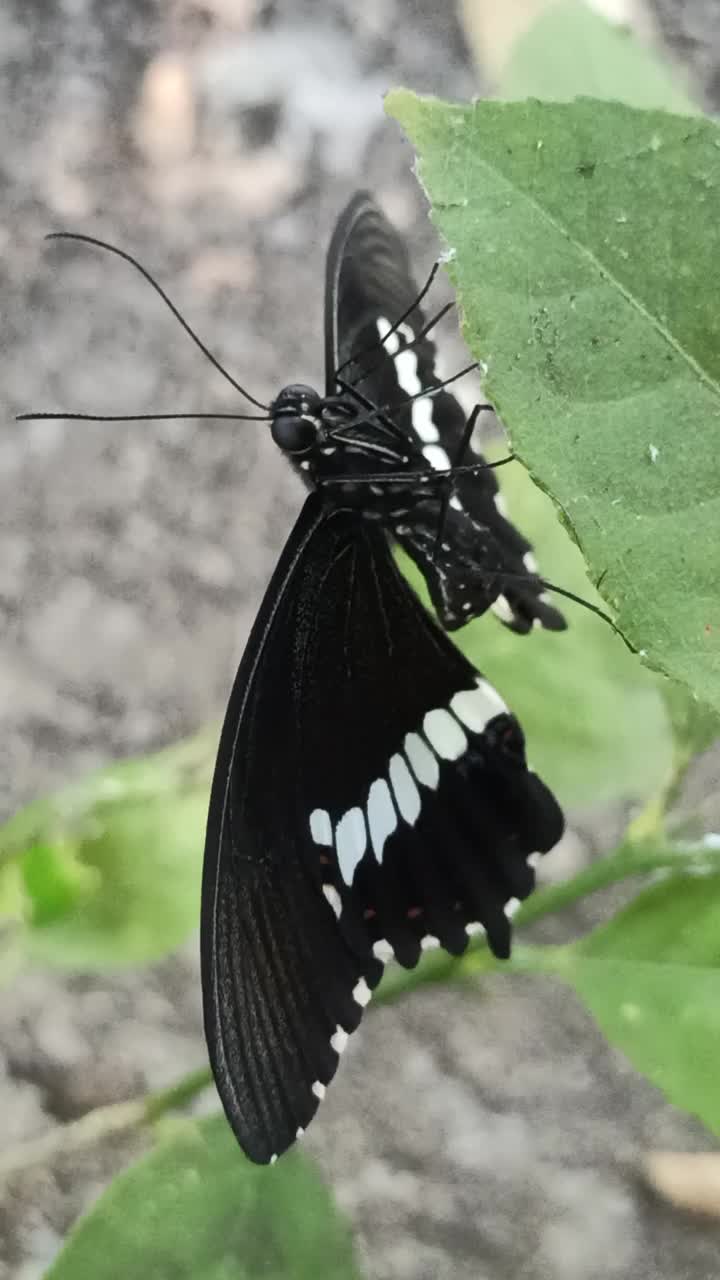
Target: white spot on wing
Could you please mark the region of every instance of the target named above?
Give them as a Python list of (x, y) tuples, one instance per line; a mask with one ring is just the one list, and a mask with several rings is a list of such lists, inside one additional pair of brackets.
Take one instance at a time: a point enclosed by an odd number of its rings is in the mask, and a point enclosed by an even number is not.
[(358, 981), (352, 993), (353, 998), (357, 1004), (364, 1008), (369, 1003), (372, 994), (364, 978), (362, 976)]
[(434, 444), (428, 444), (423, 447), (423, 454), (433, 469), (442, 471), (449, 470), (451, 465), (448, 455), (445, 450), (438, 445)]
[(494, 495), (494, 501), (496, 509), (501, 516), (506, 519), (509, 519), (509, 514), (507, 504), (503, 495), (499, 492)]
[(485, 928), (480, 922), (471, 922), (466, 925), (466, 931), (469, 937), (480, 935), (485, 933)]
[(277, 1162), (278, 1156), (276, 1153), (271, 1155), (269, 1163), (270, 1165), (274, 1165)]
[(303, 1127), (298, 1127), (296, 1134), (296, 1138), (297, 1140), (301, 1139), (304, 1135), (305, 1131)]
[(339, 1056), (346, 1046), (349, 1038), (347, 1032), (338, 1024), (335, 1032), (330, 1039), (330, 1045)]
[(504, 907), (504, 913), (508, 919), (512, 919), (519, 908), (521, 904), (519, 899), (515, 898), (510, 898)]
[(504, 595), (500, 594), (493, 603), (491, 607), (493, 612), (505, 623), (512, 623), (514, 619), (514, 612), (507, 599)]
[(488, 682), (480, 680), (474, 689), (461, 691), (452, 698), (450, 704), (451, 710), (470, 731), (479, 733), (483, 732), (488, 722), (499, 714), (507, 712), (507, 708), (500, 697)]
[(412, 403), (411, 410), (412, 425), (417, 435), (424, 443), (429, 444), (437, 443), (439, 439), (439, 431), (432, 418), (433, 408), (433, 400), (429, 397), (422, 397)]
[(528, 550), (523, 557), (523, 562), (524, 566), (529, 573), (537, 574), (539, 570), (538, 562), (533, 552)]
[(421, 950), (425, 951), (428, 950), (439, 948), (440, 942), (436, 936), (428, 934), (423, 937), (421, 941)]
[(394, 959), (394, 951), (391, 945), (384, 939), (378, 939), (373, 945), (373, 955), (378, 959), (384, 962), (388, 960)]
[(421, 806), (420, 794), (404, 759), (400, 754), (394, 754), (391, 758), (389, 767), (390, 781), (400, 813), (410, 825), (414, 824), (420, 814)]
[(313, 840), (320, 845), (331, 846), (333, 842), (332, 837), (332, 826), (329, 814), (326, 810), (317, 808), (310, 815), (310, 829)]
[(417, 733), (407, 733), (404, 742), (404, 750), (417, 780), (432, 789), (436, 789), (439, 781), (439, 764), (437, 759), (423, 739)]
[(339, 894), (335, 887), (326, 883), (323, 887), (323, 893), (337, 918), (340, 918), (342, 911), (342, 902)]
[(324, 1099), (326, 1091), (325, 1086), (320, 1081), (316, 1081), (312, 1084), (311, 1091), (321, 1101)]
[(527, 864), (532, 868), (536, 868), (539, 864), (542, 856), (539, 852), (533, 852), (528, 855), (526, 859)]
[(379, 779), (372, 783), (369, 791), (367, 807), (369, 832), (374, 853), (378, 862), (382, 861), (385, 841), (387, 837), (395, 831), (397, 824), (397, 817), (388, 785), (384, 779)]
[(466, 750), (468, 745), (466, 735), (457, 721), (447, 710), (440, 708), (428, 712), (424, 718), (423, 725), (423, 731), (437, 754), (442, 758), (452, 760), (458, 759)]
[(346, 812), (337, 824), (335, 831), (335, 841), (339, 868), (346, 885), (352, 885), (355, 870), (358, 863), (364, 855), (367, 843), (367, 834), (363, 811), (358, 807), (353, 807)]

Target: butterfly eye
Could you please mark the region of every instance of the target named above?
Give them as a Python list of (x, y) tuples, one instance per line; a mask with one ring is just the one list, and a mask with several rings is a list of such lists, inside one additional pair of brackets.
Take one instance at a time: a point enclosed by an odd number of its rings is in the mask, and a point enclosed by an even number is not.
[(311, 418), (297, 415), (281, 414), (273, 419), (271, 425), (271, 431), (274, 442), (285, 452), (291, 454), (302, 454), (313, 448), (317, 441), (318, 423)]

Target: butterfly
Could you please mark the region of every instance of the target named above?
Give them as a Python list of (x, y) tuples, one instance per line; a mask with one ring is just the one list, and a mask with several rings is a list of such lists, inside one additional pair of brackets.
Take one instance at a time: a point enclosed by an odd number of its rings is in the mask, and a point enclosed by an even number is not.
[[(534, 862), (562, 836), (563, 818), (554, 796), (526, 763), (523, 732), (500, 695), (451, 642), (447, 632), (492, 608), (513, 631), (564, 628), (563, 616), (547, 602), (529, 544), (506, 517), (493, 470), (470, 445), (476, 412), (469, 421), (435, 372), (435, 351), (403, 241), (369, 195), (359, 192), (341, 215), (330, 243), (325, 277), (325, 393), (297, 384), (282, 389), (268, 410), (272, 437), (306, 482), (309, 493), (272, 576), (237, 673), (223, 726), (209, 807), (202, 890), (201, 951), (205, 1033), (218, 1092), (238, 1142), (253, 1162), (272, 1162), (305, 1132), (390, 957), (411, 968), (430, 944), (459, 956), (479, 931), (498, 958), (510, 955), (512, 910), (534, 889)], [(398, 569), (393, 546), (402, 546), (422, 570), (439, 622), (423, 606)]]

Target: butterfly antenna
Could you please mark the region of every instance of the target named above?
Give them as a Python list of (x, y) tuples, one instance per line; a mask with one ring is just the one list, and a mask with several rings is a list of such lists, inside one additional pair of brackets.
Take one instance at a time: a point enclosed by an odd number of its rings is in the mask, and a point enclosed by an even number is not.
[(391, 325), (383, 336), (358, 352), (353, 353), (339, 366), (334, 375), (334, 381), (337, 381), (339, 375), (350, 365), (364, 356), (382, 348), (389, 337), (396, 332), (413, 311), (419, 306), (433, 285), (441, 262), (437, 260), (433, 265), (426, 281), (419, 293), (401, 316)]
[(128, 422), (203, 419), (217, 419), (265, 422), (269, 421), (268, 416), (205, 412), (136, 414), (130, 415), (100, 415), (72, 412), (53, 412), (22, 413), (15, 416), (16, 421), (64, 420), (98, 422)]
[(236, 381), (198, 336), (160, 285), (140, 262), (127, 252), (112, 244), (84, 234), (67, 232), (56, 232), (47, 234), (46, 239), (61, 239), (72, 240), (99, 248), (124, 260), (137, 270), (156, 292), (194, 343), (223, 377), (246, 399), (260, 409), (267, 411), (269, 407), (258, 400)]

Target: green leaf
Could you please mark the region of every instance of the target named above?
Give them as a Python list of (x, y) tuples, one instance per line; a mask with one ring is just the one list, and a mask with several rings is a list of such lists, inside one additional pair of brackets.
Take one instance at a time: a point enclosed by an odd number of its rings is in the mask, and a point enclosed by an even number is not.
[(663, 695), (671, 724), (678, 754), (689, 762), (696, 755), (705, 750), (720, 738), (720, 718), (715, 710), (709, 708), (688, 692), (687, 688), (667, 681), (663, 686)]
[(181, 943), (198, 925), (201, 861), (215, 734), (210, 732), (156, 755), (114, 766), (29, 807), (0, 829), (0, 903), (16, 928), (15, 945), (27, 962), (86, 969), (145, 962), (158, 958)]
[(546, 8), (529, 29), (517, 40), (499, 86), (498, 97), (506, 99), (533, 97), (563, 102), (581, 94), (603, 99), (615, 99), (637, 107), (653, 107), (692, 114), (696, 109), (676, 84), (677, 75), (660, 56), (644, 46), (628, 29), (612, 24), (584, 4), (571, 1)]
[(700, 1116), (706, 1125), (720, 1134), (720, 1002), (717, 995), (720, 988), (720, 878), (716, 859), (708, 862), (708, 875), (671, 875), (639, 895), (627, 909), (579, 943), (558, 949), (522, 948), (515, 961), (520, 967), (552, 971), (572, 986), (585, 1001), (609, 1040), (622, 1049), (635, 1066), (664, 1091), (673, 1103)]
[(272, 1168), (253, 1166), (243, 1157), (223, 1117), (214, 1117), (183, 1126), (153, 1152), (119, 1177), (74, 1230), (57, 1260), (46, 1274), (46, 1280), (216, 1280), (352, 1280), (358, 1277), (349, 1231), (310, 1162), (297, 1151), (285, 1156)]
[[(488, 614), (454, 635), (455, 641), (470, 659), (495, 685), (521, 721), (534, 766), (566, 805), (597, 804), (619, 797), (642, 799), (662, 786), (671, 766), (672, 752), (669, 724), (656, 678), (640, 667), (608, 624), (581, 607), (557, 598), (571, 625), (565, 634), (535, 631), (521, 639)], [(501, 485), (512, 516), (535, 545), (541, 567), (554, 581), (590, 601), (602, 604), (586, 576), (580, 554), (560, 526), (548, 499), (530, 482), (522, 467), (512, 464), (501, 469)], [(420, 573), (408, 567), (411, 582), (426, 601), (427, 595)]]
[(720, 317), (715, 286), (720, 250), (720, 129), (711, 122), (584, 99), (573, 104), (480, 102), (464, 108), (395, 91), (386, 104), (409, 134), (420, 155), (419, 173), (430, 195), (436, 224), (454, 253), (449, 269), (458, 291), (468, 346), (488, 366), (485, 387), (510, 431), (513, 448), (556, 502), (619, 626), (650, 666), (684, 683), (699, 698), (720, 710), (720, 449)]

